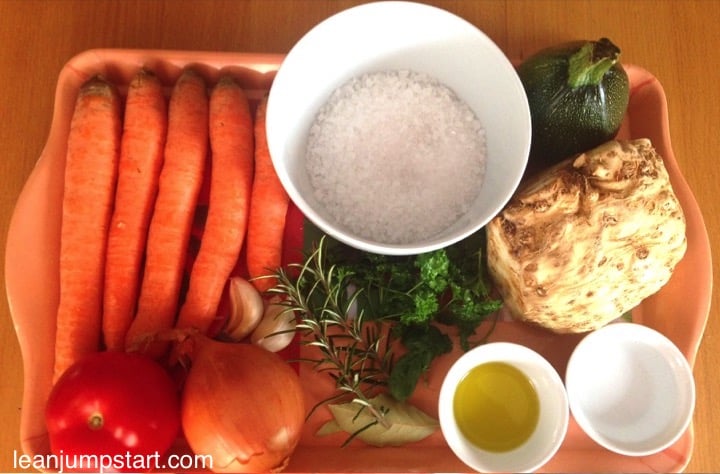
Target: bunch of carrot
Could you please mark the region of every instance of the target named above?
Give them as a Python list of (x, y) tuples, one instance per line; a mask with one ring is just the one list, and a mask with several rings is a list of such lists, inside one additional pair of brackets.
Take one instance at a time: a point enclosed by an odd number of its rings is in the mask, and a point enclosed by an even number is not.
[[(78, 93), (68, 138), (61, 236), (60, 275), (60, 299), (58, 308), (54, 375), (55, 379), (83, 355), (100, 350), (140, 350), (159, 357), (167, 349), (157, 336), (172, 327), (195, 328), (207, 333), (214, 321), (227, 283), (244, 247), (248, 275), (261, 292), (273, 284), (270, 278), (259, 278), (281, 265), (282, 245), (289, 199), (275, 173), (267, 147), (265, 135), (265, 99), (259, 102), (254, 120), (246, 93), (234, 78), (226, 74), (212, 86), (198, 73), (187, 67), (172, 86), (168, 99), (160, 79), (145, 68), (137, 72), (123, 101), (115, 85), (98, 76), (87, 81)], [(199, 250), (190, 270), (187, 285), (183, 281), (191, 233), (199, 197), (206, 175), (209, 180), (209, 202)]]

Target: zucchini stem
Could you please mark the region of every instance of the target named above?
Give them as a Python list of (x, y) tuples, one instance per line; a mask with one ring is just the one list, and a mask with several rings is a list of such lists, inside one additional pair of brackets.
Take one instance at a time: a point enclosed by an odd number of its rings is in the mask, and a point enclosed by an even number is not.
[(598, 41), (588, 41), (576, 52), (569, 58), (568, 77), (568, 85), (573, 88), (598, 85), (608, 70), (618, 62), (620, 54), (620, 49), (616, 46), (607, 38), (602, 38)]

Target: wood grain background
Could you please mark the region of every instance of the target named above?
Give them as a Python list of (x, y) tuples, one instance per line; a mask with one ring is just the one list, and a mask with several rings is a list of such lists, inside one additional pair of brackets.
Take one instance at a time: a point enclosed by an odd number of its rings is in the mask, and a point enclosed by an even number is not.
[[(4, 257), (7, 229), (14, 204), (41, 151), (49, 130), (57, 76), (65, 61), (85, 49), (105, 47), (286, 53), (305, 32), (331, 14), (362, 2), (319, 0), (214, 1), (210, 0), (0, 0), (0, 229), (0, 248)], [(622, 48), (622, 62), (638, 64), (652, 72), (664, 86), (668, 101), (672, 142), (677, 160), (702, 209), (715, 255), (719, 255), (718, 236), (720, 229), (720, 207), (717, 196), (720, 143), (720, 80), (720, 2), (713, 0), (511, 0), (439, 1), (428, 2), (460, 15), (484, 30), (510, 58), (522, 58), (542, 47), (573, 39), (595, 39), (606, 35)], [(711, 394), (720, 395), (720, 331), (718, 297), (715, 292), (708, 324), (695, 367), (698, 397), (695, 418), (696, 449), (687, 471), (703, 472), (720, 471), (720, 454), (714, 443), (720, 438), (720, 407), (712, 403)], [(13, 471), (13, 450), (20, 450), (18, 438), (22, 389), (22, 363), (6, 299), (0, 301), (0, 396), (0, 471)], [(713, 275), (718, 277), (718, 263), (713, 264)]]

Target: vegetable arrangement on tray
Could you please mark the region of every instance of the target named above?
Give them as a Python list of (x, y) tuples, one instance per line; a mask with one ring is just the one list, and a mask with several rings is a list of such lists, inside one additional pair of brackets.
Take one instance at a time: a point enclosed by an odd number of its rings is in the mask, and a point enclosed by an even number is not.
[[(607, 40), (567, 44), (530, 58), (518, 68), (529, 97), (534, 126), (530, 174), (508, 206), (483, 231), (449, 248), (411, 257), (392, 257), (356, 251), (308, 228), (304, 258), (283, 266), (283, 243), (289, 200), (274, 172), (264, 137), (264, 100), (253, 114), (245, 93), (229, 75), (211, 85), (190, 68), (172, 86), (169, 98), (153, 72), (141, 69), (122, 98), (116, 86), (95, 76), (80, 89), (69, 135), (63, 213), (54, 393), (68, 384), (72, 373), (103, 352), (136, 353), (174, 378), (182, 434), (194, 452), (213, 455), (213, 470), (234, 472), (284, 469), (299, 439), (304, 419), (325, 405), (333, 417), (316, 435), (345, 431), (347, 438), (380, 447), (415, 442), (437, 431), (437, 421), (410, 404), (411, 395), (437, 358), (457, 346), (465, 350), (486, 340), (499, 307), (505, 305), (513, 315), (559, 332), (593, 329), (565, 317), (575, 307), (604, 312), (603, 325), (662, 287), (685, 250), (684, 220), (661, 160), (648, 141), (613, 142), (627, 105), (627, 79), (618, 60), (619, 50)], [(332, 378), (336, 390), (315, 406), (307, 406), (295, 366), (276, 354), (295, 341), (306, 350), (296, 361)], [(64, 435), (57, 408), (48, 411), (48, 427), (53, 451)], [(587, 267), (581, 287), (550, 276), (554, 260), (557, 274)], [(92, 436), (112, 427), (101, 415), (78, 425)], [(568, 253), (561, 243), (572, 240), (596, 253)], [(631, 206), (636, 226), (628, 226), (622, 206)], [(645, 277), (656, 266), (668, 269), (649, 283)], [(623, 289), (621, 298), (611, 293), (603, 280)], [(567, 135), (584, 138), (564, 149)], [(564, 298), (562, 309), (551, 301), (559, 294)], [(568, 118), (581, 131), (567, 129)], [(572, 301), (574, 293), (591, 302)], [(560, 96), (568, 100), (555, 102), (547, 98)], [(650, 232), (633, 235), (641, 227)]]
[[(68, 138), (61, 244), (60, 290), (55, 351), (55, 385), (47, 417), (51, 448), (57, 453), (69, 438), (78, 452), (85, 448), (97, 453), (141, 452), (149, 446), (162, 455), (181, 432), (164, 422), (155, 431), (171, 432), (160, 447), (154, 432), (137, 439), (133, 426), (113, 420), (113, 400), (86, 374), (102, 354), (118, 354), (114, 361), (119, 367), (136, 359), (122, 359), (126, 351), (178, 379), (178, 385), (169, 396), (177, 398), (183, 436), (195, 451), (213, 455), (215, 469), (263, 471), (282, 468), (296, 445), (305, 414), (303, 395), (297, 372), (279, 356), (265, 349), (265, 339), (275, 329), (278, 313), (259, 296), (271, 279), (246, 280), (280, 266), (288, 199), (274, 173), (264, 141), (264, 99), (259, 102), (254, 120), (244, 90), (227, 74), (210, 87), (199, 73), (187, 68), (173, 86), (166, 106), (163, 86), (150, 70), (138, 71), (123, 102), (117, 86), (99, 77), (93, 77), (80, 88)], [(152, 385), (146, 376), (143, 386), (124, 394), (126, 406), (146, 406), (150, 413), (167, 411), (167, 395), (155, 404), (146, 392), (159, 390), (162, 380)], [(64, 397), (66, 407), (58, 407), (58, 393), (67, 392), (77, 377), (85, 377), (79, 395), (89, 399), (80, 403)], [(257, 344), (235, 344), (209, 339), (221, 332), (237, 338), (248, 337)], [(116, 431), (130, 430), (130, 435), (117, 440)], [(225, 318), (219, 317), (223, 303), (230, 308)], [(90, 418), (84, 419), (86, 410), (95, 410)]]

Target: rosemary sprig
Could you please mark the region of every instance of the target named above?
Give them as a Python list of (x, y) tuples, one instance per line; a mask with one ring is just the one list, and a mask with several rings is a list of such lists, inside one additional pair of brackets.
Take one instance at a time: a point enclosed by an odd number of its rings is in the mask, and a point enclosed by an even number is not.
[(367, 409), (374, 419), (372, 424), (379, 423), (387, 427), (385, 419), (386, 410), (374, 406), (370, 401), (379, 389), (386, 386), (392, 365), (392, 352), (390, 348), (393, 336), (391, 331), (382, 331), (381, 320), (367, 319), (363, 306), (356, 304), (364, 289), (352, 286), (353, 270), (328, 263), (325, 254), (327, 247), (324, 235), (302, 264), (293, 264), (276, 272), (278, 283), (268, 292), (283, 295), (282, 304), (287, 305), (287, 310), (296, 312), (299, 319), (297, 329), (302, 335), (301, 344), (314, 347), (318, 357), (299, 359), (311, 363), (317, 372), (327, 372), (335, 381), (336, 393), (314, 405), (308, 417), (321, 405), (348, 398), (359, 406), (359, 412)]

